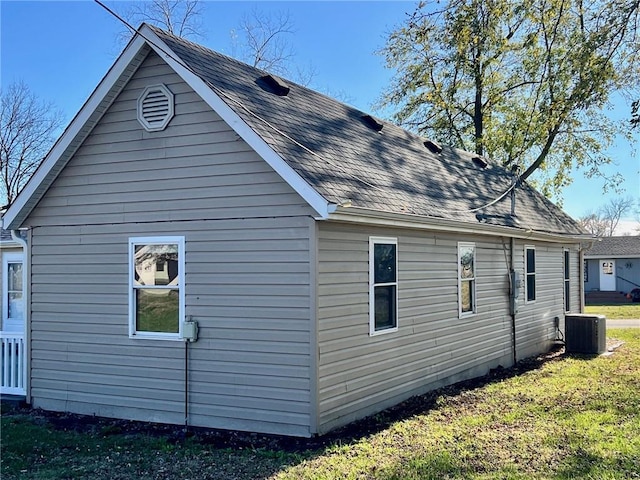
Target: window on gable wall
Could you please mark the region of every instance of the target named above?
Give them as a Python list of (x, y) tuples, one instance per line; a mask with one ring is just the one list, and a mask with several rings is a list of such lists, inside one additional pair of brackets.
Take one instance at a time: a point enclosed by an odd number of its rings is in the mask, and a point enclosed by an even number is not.
[(130, 297), (130, 327), (130, 337), (164, 339), (180, 339), (184, 314), (184, 237), (141, 237), (129, 239)]
[(526, 301), (531, 302), (535, 301), (536, 297), (536, 261), (535, 248), (532, 246), (525, 246), (525, 270), (526, 280), (525, 284), (526, 294)]
[(397, 270), (397, 238), (371, 237), (369, 243), (369, 267), (370, 289), (369, 294), (370, 316), (370, 334), (373, 335), (397, 330), (397, 324), (398, 308), (397, 303), (398, 293)]
[(570, 312), (570, 254), (569, 250), (564, 250), (564, 290), (565, 308), (565, 312)]
[(471, 243), (466, 243), (460, 242), (458, 245), (458, 275), (459, 279), (458, 286), (459, 310), (459, 315), (462, 316), (473, 314), (476, 310), (476, 297), (475, 248), (475, 244)]

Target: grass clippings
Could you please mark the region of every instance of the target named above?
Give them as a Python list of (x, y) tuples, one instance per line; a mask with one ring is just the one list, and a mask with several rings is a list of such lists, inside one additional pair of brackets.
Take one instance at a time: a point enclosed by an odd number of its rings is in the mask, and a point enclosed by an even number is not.
[(300, 439), (199, 429), (193, 429), (188, 436), (177, 427), (20, 409), (2, 412), (1, 478), (5, 479), (256, 479), (260, 478), (305, 479), (640, 479), (640, 328), (608, 332), (625, 343), (610, 356), (567, 356), (561, 351), (519, 363), (515, 368), (497, 370), (485, 377), (446, 388), (421, 396), (320, 438)]

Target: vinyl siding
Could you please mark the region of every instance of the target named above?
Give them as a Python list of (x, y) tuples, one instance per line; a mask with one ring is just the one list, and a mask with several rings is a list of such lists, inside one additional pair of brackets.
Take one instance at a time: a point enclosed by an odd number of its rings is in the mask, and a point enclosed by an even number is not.
[[(310, 336), (311, 322), (310, 233), (315, 229), (312, 209), (162, 62), (154, 53), (143, 64), (75, 154), (26, 222), (33, 228), (32, 261), (32, 338), (31, 395), (36, 407), (123, 418), (181, 424), (184, 420), (185, 343), (128, 338), (128, 237), (178, 235), (185, 237), (185, 313), (199, 323), (199, 340), (188, 347), (189, 420), (192, 425), (306, 436), (310, 434)], [(163, 83), (176, 95), (175, 116), (165, 131), (147, 133), (136, 120), (136, 99), (147, 85)]]
[[(615, 257), (611, 258), (607, 258), (603, 257), (604, 260), (615, 260), (615, 265), (617, 278), (616, 279), (616, 290), (622, 292), (629, 292), (640, 285), (640, 258), (636, 257), (622, 258)], [(589, 270), (588, 277), (589, 281), (585, 283), (585, 291), (596, 291), (600, 289), (600, 279), (601, 259), (586, 259)]]
[[(522, 273), (523, 286), (520, 293), (518, 314), (516, 318), (517, 356), (518, 360), (550, 349), (556, 337), (555, 318), (559, 318), (561, 330), (564, 330), (564, 250), (569, 248), (570, 256), (571, 284), (571, 312), (575, 313), (580, 311), (579, 273), (579, 258), (577, 246), (571, 245), (550, 244), (531, 242), (526, 243), (518, 241), (515, 246), (515, 268)], [(534, 246), (536, 253), (536, 299), (532, 302), (525, 302), (525, 246)]]
[[(452, 382), (486, 373), (490, 368), (511, 363), (511, 325), (508, 313), (508, 283), (504, 251), (500, 239), (424, 233), (418, 231), (355, 227), (321, 222), (319, 232), (318, 312), (319, 332), (319, 430), (326, 431), (359, 417), (373, 413), (409, 397)], [(396, 237), (398, 241), (398, 279), (399, 299), (398, 332), (369, 336), (368, 278), (368, 236)], [(458, 316), (457, 241), (476, 242), (476, 272), (477, 314), (462, 318)]]
[(588, 280), (585, 284), (585, 292), (598, 291), (600, 287), (600, 280), (599, 276), (600, 270), (600, 261), (597, 259), (586, 259), (585, 262), (588, 272), (587, 276)]

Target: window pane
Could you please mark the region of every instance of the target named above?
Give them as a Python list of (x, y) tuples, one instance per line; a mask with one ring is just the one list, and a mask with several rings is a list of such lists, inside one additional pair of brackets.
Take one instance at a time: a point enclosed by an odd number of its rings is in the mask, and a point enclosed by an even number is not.
[(396, 244), (374, 244), (374, 261), (375, 265), (374, 276), (374, 283), (391, 283), (396, 281)]
[(535, 300), (535, 275), (531, 274), (532, 275), (527, 275), (526, 282), (527, 280), (527, 301), (531, 301)]
[(152, 245), (135, 245), (135, 268), (134, 283), (137, 285), (167, 285), (178, 286), (178, 245), (174, 244)]
[(567, 282), (565, 282), (565, 311), (570, 311), (570, 284), (567, 280)]
[(8, 318), (15, 319), (24, 319), (24, 306), (23, 297), (21, 292), (16, 292), (14, 293), (9, 293), (8, 298)]
[(460, 246), (459, 249), (460, 260), (461, 270), (461, 278), (474, 278), (474, 246)]
[(529, 273), (534, 273), (535, 271), (535, 250), (533, 249), (527, 249), (526, 252), (526, 272)]
[(375, 330), (394, 328), (396, 324), (395, 315), (396, 310), (395, 306), (396, 300), (396, 288), (394, 284), (389, 286), (379, 286), (375, 287)]
[(569, 273), (570, 264), (569, 261), (569, 252), (565, 250), (564, 255), (564, 277), (567, 281), (570, 278)]
[(168, 289), (135, 289), (136, 313), (136, 331), (153, 332), (178, 333), (179, 329), (179, 294), (178, 290)]
[(462, 312), (473, 312), (473, 294), (472, 281), (468, 280), (464, 280), (466, 281), (461, 281), (461, 304)]
[(23, 274), (22, 263), (8, 263), (8, 290), (14, 291), (23, 289)]

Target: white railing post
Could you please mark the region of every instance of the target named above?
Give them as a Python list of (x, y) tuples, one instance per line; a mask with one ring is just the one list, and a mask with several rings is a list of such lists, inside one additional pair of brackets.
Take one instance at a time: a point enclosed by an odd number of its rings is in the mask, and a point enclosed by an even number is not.
[(1, 346), (1, 351), (0, 360), (2, 364), (0, 370), (0, 393), (4, 394), (21, 395), (26, 395), (26, 349), (23, 335), (0, 332)]

